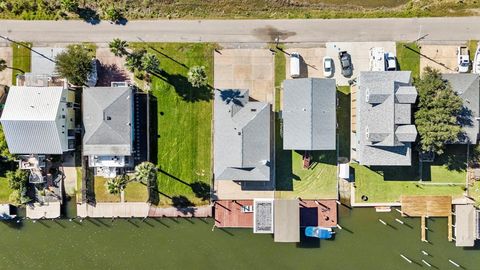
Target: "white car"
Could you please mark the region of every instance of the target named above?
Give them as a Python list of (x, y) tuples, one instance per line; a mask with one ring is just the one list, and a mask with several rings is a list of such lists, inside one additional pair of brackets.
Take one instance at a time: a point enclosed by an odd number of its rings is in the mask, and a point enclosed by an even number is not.
[(292, 52), (290, 55), (290, 75), (292, 78), (296, 78), (300, 77), (300, 54), (296, 52)]
[(334, 63), (332, 58), (327, 56), (323, 58), (323, 73), (324, 77), (328, 78), (333, 76), (333, 67)]

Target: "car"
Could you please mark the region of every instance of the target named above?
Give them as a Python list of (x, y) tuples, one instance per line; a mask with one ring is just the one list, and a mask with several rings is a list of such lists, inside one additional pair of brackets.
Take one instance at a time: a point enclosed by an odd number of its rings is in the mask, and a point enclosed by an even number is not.
[(323, 58), (323, 76), (327, 78), (332, 77), (333, 73), (333, 67), (334, 63), (332, 58), (327, 56)]
[(292, 78), (296, 78), (300, 77), (300, 54), (297, 52), (292, 52), (290, 55), (290, 75)]
[(389, 52), (385, 55), (386, 60), (385, 65), (386, 63), (386, 71), (395, 71), (397, 70), (396, 59), (395, 55), (393, 53)]
[(464, 46), (459, 46), (457, 49), (457, 60), (458, 68), (457, 68), (459, 73), (467, 73), (469, 70), (470, 63), (469, 58), (469, 52), (468, 47)]
[(350, 54), (347, 53), (347, 51), (343, 51), (339, 52), (339, 58), (341, 66), (342, 71), (341, 72), (344, 77), (348, 77), (352, 76), (353, 72), (352, 61), (351, 63), (351, 58)]

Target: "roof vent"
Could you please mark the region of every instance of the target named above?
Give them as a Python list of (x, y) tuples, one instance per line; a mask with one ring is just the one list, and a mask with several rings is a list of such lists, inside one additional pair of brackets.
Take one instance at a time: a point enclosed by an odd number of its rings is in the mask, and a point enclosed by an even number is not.
[(369, 132), (368, 125), (365, 129), (365, 133), (367, 141), (369, 138)]
[(365, 91), (365, 96), (367, 104), (369, 101), (369, 95), (370, 97), (369, 92), (369, 90), (368, 87)]
[(238, 135), (241, 135), (241, 132), (238, 132)]
[(256, 112), (257, 110), (253, 108), (251, 110), (252, 112)]
[(111, 120), (111, 118), (112, 117), (108, 116), (107, 115), (106, 120)]

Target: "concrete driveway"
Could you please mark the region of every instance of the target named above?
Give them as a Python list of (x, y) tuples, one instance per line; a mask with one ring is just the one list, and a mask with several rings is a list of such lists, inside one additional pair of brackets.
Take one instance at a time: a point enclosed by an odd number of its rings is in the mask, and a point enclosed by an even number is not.
[[(4, 59), (7, 63), (7, 66), (10, 67), (12, 66), (12, 62), (13, 52), (12, 48), (10, 46), (6, 47), (0, 47), (0, 59)], [(12, 70), (8, 68), (1, 72), (0, 73), (0, 84), (7, 85), (12, 85)]]
[(274, 57), (268, 49), (226, 49), (214, 54), (214, 87), (220, 89), (248, 89), (251, 98), (260, 101), (268, 102), (274, 105)]
[[(335, 71), (333, 78), (335, 78), (337, 85), (344, 86), (348, 85), (348, 80), (354, 79), (358, 77), (360, 71), (368, 71), (370, 68), (370, 62), (369, 53), (371, 48), (376, 47), (382, 47), (385, 52), (392, 52), (396, 54), (396, 42), (330, 42), (326, 44), (326, 49), (327, 55), (334, 59), (334, 63)], [(353, 70), (352, 76), (348, 78), (344, 77), (341, 73), (341, 68), (338, 56), (339, 51), (347, 51), (351, 55)]]
[[(302, 78), (312, 77), (319, 78), (323, 78), (323, 57), (326, 56), (326, 48), (290, 48), (285, 51), (289, 54), (293, 52), (296, 52), (300, 54), (301, 63), (300, 70), (300, 74)], [(286, 66), (286, 79), (291, 79), (290, 74), (290, 60), (288, 55), (286, 55), (287, 59)]]
[(420, 49), (420, 53), (424, 56), (420, 56), (420, 72), (422, 73), (425, 67), (429, 66), (433, 68), (438, 69), (442, 73), (453, 73), (457, 72), (457, 57), (456, 53), (457, 47), (462, 44), (448, 45), (443, 45), (423, 44)]

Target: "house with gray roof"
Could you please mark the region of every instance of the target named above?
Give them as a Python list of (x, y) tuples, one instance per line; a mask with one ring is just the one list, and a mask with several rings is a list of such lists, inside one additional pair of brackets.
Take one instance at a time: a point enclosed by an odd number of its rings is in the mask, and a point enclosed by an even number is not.
[(70, 101), (71, 96), (67, 88), (61, 87), (42, 87), (12, 86), (9, 91), (0, 121), (2, 125), (9, 151), (13, 154), (23, 154), (27, 155), (34, 154), (60, 154), (75, 149), (73, 100)]
[(462, 73), (453, 73), (451, 74), (442, 74), (442, 78), (449, 82), (453, 90), (463, 99), (463, 108), (459, 117), (458, 120), (462, 127), (462, 132), (459, 137), (459, 140), (454, 143), (467, 144), (465, 143), (476, 144), (478, 140), (479, 129), (480, 95), (480, 74)]
[(84, 129), (83, 144), (83, 155), (88, 157), (90, 167), (99, 168), (96, 173), (102, 173), (105, 177), (115, 176), (115, 168), (128, 166), (132, 155), (133, 141), (133, 130), (132, 126), (133, 118), (133, 108), (134, 104), (132, 87), (85, 87), (83, 91), (83, 100), (82, 104)]
[(352, 94), (352, 107), (357, 109), (352, 118), (352, 157), (362, 165), (373, 166), (411, 166), (411, 143), (415, 141), (417, 136), (417, 131), (412, 121), (412, 106), (415, 102), (417, 97), (417, 91), (411, 84), (411, 71), (389, 71), (387, 72), (360, 72), (355, 89)]
[(214, 108), (214, 180), (221, 180), (248, 181), (271, 181), (271, 111), (270, 104), (263, 102), (249, 101), (249, 90), (229, 89), (215, 91)]
[(335, 79), (307, 78), (301, 79), (290, 79), (284, 81), (282, 118), (283, 120), (283, 148), (290, 150), (336, 150), (336, 86)]

